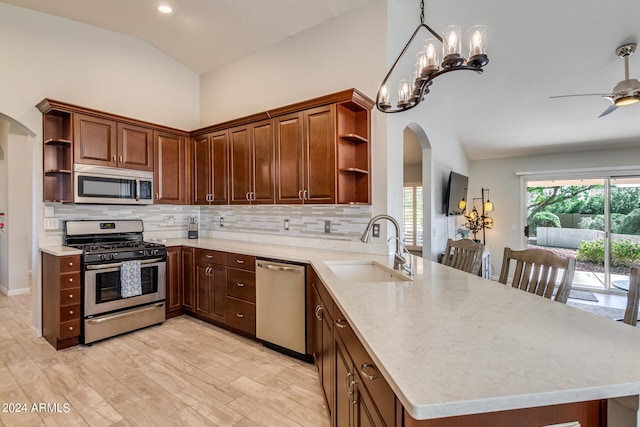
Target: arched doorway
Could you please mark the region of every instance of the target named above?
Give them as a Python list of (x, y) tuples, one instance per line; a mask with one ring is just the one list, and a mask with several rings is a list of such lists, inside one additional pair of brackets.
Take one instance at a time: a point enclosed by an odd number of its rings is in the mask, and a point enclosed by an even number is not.
[(403, 238), (412, 253), (430, 259), (432, 254), (431, 245), (431, 220), (432, 216), (431, 183), (431, 146), (426, 134), (420, 125), (413, 122), (405, 127), (403, 134), (403, 226), (404, 234)]

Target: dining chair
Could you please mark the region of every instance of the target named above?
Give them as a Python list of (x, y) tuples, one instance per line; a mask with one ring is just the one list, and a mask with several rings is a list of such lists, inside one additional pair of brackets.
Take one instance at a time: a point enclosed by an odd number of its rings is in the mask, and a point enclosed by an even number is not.
[(640, 282), (639, 277), (640, 269), (636, 267), (631, 268), (629, 280), (629, 287), (627, 295), (627, 302), (623, 322), (630, 325), (635, 326), (637, 325), (638, 310), (640, 294)]
[(464, 239), (456, 240), (448, 239), (445, 251), (442, 258), (441, 264), (470, 273), (477, 274), (480, 270), (484, 245), (481, 243), (477, 243), (470, 239)]
[[(511, 283), (512, 287), (542, 296), (562, 303), (566, 303), (572, 284), (575, 271), (576, 258), (570, 257), (564, 258), (544, 249), (529, 249), (516, 251), (507, 247), (504, 251), (502, 266), (498, 282), (507, 285), (511, 261), (514, 260), (516, 265)], [(554, 296), (557, 283), (558, 289)]]

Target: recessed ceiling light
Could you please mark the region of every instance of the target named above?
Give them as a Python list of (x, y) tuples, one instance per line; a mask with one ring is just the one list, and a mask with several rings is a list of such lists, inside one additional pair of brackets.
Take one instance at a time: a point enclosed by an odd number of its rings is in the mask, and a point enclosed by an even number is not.
[(172, 8), (169, 6), (165, 5), (161, 5), (158, 7), (158, 11), (164, 14), (167, 14), (172, 13)]

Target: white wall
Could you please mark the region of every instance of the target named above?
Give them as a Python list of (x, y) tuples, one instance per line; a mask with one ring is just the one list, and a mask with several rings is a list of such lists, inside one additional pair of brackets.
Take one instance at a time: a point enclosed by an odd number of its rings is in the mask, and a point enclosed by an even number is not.
[[(522, 172), (615, 167), (628, 167), (632, 169), (640, 168), (640, 148), (621, 148), (553, 154), (485, 160), (470, 161), (470, 186), (469, 200), (472, 196), (480, 197), (482, 188), (489, 188), (491, 201), (495, 204), (495, 210), (491, 215), (494, 220), (494, 228), (486, 231), (487, 246), (491, 246), (494, 270), (494, 276), (498, 276), (501, 265), (504, 247), (510, 247), (514, 249), (524, 249), (523, 229), (524, 225), (524, 209), (521, 202), (521, 179), (515, 173)], [(602, 142), (603, 147), (608, 143)]]

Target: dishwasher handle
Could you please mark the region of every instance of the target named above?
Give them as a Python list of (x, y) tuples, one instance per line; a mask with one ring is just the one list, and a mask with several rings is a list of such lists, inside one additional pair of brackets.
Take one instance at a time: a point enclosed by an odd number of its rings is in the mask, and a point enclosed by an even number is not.
[(257, 265), (258, 267), (266, 269), (275, 271), (294, 272), (301, 272), (301, 268), (299, 267), (290, 267), (278, 265), (271, 264), (262, 262), (258, 262)]

